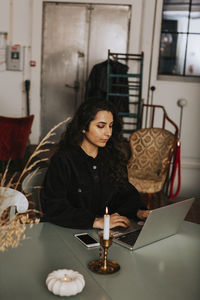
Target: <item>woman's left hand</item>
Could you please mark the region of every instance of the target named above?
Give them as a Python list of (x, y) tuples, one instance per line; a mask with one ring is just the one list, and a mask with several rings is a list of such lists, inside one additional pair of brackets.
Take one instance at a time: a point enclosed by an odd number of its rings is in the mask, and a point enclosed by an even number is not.
[(137, 217), (142, 220), (144, 220), (148, 217), (150, 210), (140, 210), (140, 208), (137, 212)]

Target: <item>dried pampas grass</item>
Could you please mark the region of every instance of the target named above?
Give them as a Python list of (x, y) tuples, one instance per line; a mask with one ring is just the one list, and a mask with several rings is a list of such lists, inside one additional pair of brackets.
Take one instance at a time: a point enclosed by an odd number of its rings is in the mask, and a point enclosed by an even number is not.
[(0, 235), (0, 251), (4, 251), (9, 247), (15, 248), (19, 246), (21, 240), (24, 240), (26, 237), (25, 231), (28, 223), (32, 229), (33, 224), (38, 224), (40, 221), (39, 217), (34, 219), (30, 218), (30, 212), (32, 213), (33, 210), (27, 210), (26, 213), (22, 214), (17, 213), (11, 221), (10, 220), (6, 220), (6, 221), (1, 220)]
[[(35, 217), (35, 213), (39, 212), (33, 209), (30, 209), (23, 213), (16, 213), (12, 219), (10, 219), (9, 212), (9, 207), (0, 216), (0, 251), (4, 251), (10, 247), (14, 248), (19, 246), (21, 240), (24, 240), (26, 237), (25, 232), (27, 224), (29, 224), (31, 228), (35, 222), (37, 225), (40, 221), (40, 219)], [(70, 120), (69, 118), (59, 123), (51, 129), (41, 141), (36, 148), (29, 158), (24, 168), (15, 183), (14, 180), (16, 177), (16, 173), (10, 178), (7, 183), (7, 178), (9, 169), (10, 161), (8, 162), (3, 174), (0, 174), (0, 187), (12, 188), (16, 190), (18, 189), (21, 182), (25, 175), (29, 172), (35, 168), (37, 168), (40, 163), (48, 160), (48, 158), (37, 159), (36, 158), (39, 154), (48, 152), (51, 149), (47, 148), (44, 149), (45, 146), (56, 143), (50, 140), (55, 134), (55, 130), (62, 125)], [(0, 192), (0, 207), (5, 198)], [(36, 159), (34, 162), (33, 159)]]
[(15, 186), (15, 189), (17, 189), (21, 181), (21, 180), (25, 174), (26, 173), (30, 171), (40, 163), (49, 159), (47, 158), (45, 158), (34, 161), (36, 162), (31, 163), (33, 159), (34, 158), (38, 156), (39, 154), (44, 153), (49, 151), (51, 149), (45, 148), (47, 149), (41, 149), (45, 146), (50, 144), (54, 144), (55, 142), (50, 141), (51, 136), (55, 136), (55, 130), (62, 125), (70, 120), (70, 118), (67, 118), (67, 119), (59, 123), (50, 130), (47, 134), (41, 141), (38, 145), (35, 150), (30, 157), (27, 162), (22, 172), (21, 173)]

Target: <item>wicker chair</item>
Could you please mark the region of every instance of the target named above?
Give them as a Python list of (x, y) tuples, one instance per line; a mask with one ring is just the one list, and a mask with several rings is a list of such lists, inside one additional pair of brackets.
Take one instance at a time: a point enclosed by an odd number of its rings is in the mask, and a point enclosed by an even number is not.
[[(152, 105), (145, 105), (143, 106), (151, 108), (151, 116), (154, 120), (155, 114), (157, 108), (162, 110), (163, 114), (163, 119), (161, 128), (154, 128), (154, 122), (152, 119), (150, 123), (151, 128), (142, 128), (132, 133), (130, 137), (130, 146), (132, 154), (128, 164), (128, 174), (130, 183), (134, 185), (138, 190), (141, 193), (147, 194), (147, 208), (150, 208), (153, 194), (161, 192), (165, 189), (165, 194), (167, 195), (171, 177), (173, 170), (173, 164), (176, 151), (178, 133), (178, 129), (175, 123), (168, 117), (164, 108), (160, 106)], [(171, 132), (165, 128), (167, 121), (173, 126), (175, 132)]]
[(26, 195), (31, 194), (31, 200), (29, 201), (30, 205), (30, 207), (34, 209), (39, 212), (40, 216), (42, 216), (43, 215), (40, 200), (40, 191), (42, 187), (45, 176), (47, 171), (47, 167), (43, 168), (37, 169), (36, 170), (30, 173), (23, 179), (21, 187), (24, 194)]

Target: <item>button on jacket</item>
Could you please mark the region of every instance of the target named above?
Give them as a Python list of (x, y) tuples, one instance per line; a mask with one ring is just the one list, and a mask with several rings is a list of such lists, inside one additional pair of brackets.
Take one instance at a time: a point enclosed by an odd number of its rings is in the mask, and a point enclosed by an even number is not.
[(79, 147), (71, 147), (64, 151), (61, 150), (55, 153), (52, 158), (44, 182), (44, 187), (41, 192), (41, 201), (45, 220), (56, 224), (62, 226), (74, 228), (92, 228), (95, 217), (103, 217), (105, 210), (105, 206), (108, 205), (110, 215), (111, 213), (117, 212), (121, 215), (135, 218), (138, 208), (143, 208), (138, 191), (127, 181), (127, 185), (126, 188), (117, 188), (105, 181), (105, 180), (102, 174), (102, 168), (100, 163), (101, 155), (101, 149), (99, 149), (99, 153), (97, 157), (93, 158), (89, 156)]

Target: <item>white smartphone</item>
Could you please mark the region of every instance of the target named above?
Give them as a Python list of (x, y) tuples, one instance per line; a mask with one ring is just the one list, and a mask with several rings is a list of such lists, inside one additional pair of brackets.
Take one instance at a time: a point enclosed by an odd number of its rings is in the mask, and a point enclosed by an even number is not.
[(100, 243), (98, 242), (92, 237), (87, 233), (77, 233), (79, 234), (75, 234), (74, 236), (87, 247), (89, 248), (93, 247), (97, 247), (100, 246)]

